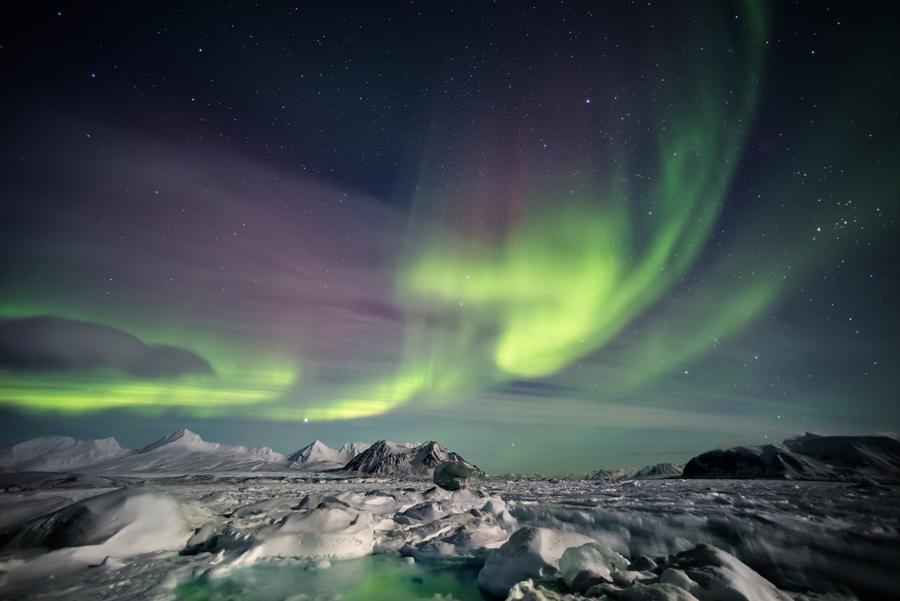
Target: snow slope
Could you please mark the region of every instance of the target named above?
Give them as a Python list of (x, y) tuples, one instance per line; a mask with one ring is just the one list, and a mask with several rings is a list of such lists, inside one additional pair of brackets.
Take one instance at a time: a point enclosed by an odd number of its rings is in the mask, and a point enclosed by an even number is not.
[[(56, 578), (88, 568), (101, 567), (114, 570), (130, 557), (164, 551), (174, 551), (183, 548), (192, 531), (182, 512), (182, 505), (171, 496), (140, 490), (120, 489), (70, 504), (49, 514), (32, 519), (13, 531), (3, 547), (8, 551), (22, 549), (42, 549), (48, 551), (39, 555), (28, 553), (0, 561), (0, 573), (4, 574), (0, 586), (10, 592), (28, 584), (51, 582)], [(59, 598), (74, 598), (62, 591)], [(24, 599), (33, 595), (25, 594)]]

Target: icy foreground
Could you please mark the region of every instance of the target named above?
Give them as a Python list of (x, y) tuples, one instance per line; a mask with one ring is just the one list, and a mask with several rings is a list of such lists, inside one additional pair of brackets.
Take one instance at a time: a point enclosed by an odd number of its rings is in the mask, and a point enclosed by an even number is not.
[[(0, 593), (2, 599), (178, 599), (200, 583), (250, 581), (241, 575), (260, 566), (286, 566), (295, 579), (307, 569), (317, 583), (314, 595), (295, 599), (336, 599), (336, 586), (326, 584), (329, 572), (346, 581), (342, 562), (369, 555), (403, 558), (420, 566), (448, 564), (473, 566), (473, 589), (499, 599), (589, 599), (770, 600), (820, 598), (900, 598), (900, 511), (900, 489), (872, 484), (770, 481), (650, 480), (608, 484), (603, 482), (487, 479), (479, 489), (443, 490), (425, 479), (402, 480), (367, 477), (320, 477), (298, 473), (190, 476), (149, 478), (23, 472), (0, 474)], [(455, 585), (449, 580), (425, 581), (423, 590), (452, 594)], [(427, 598), (408, 592), (399, 595), (380, 590), (378, 598)], [(257, 581), (256, 599), (285, 599), (287, 594), (264, 596), (265, 587)], [(389, 566), (377, 568), (402, 574), (413, 571)]]

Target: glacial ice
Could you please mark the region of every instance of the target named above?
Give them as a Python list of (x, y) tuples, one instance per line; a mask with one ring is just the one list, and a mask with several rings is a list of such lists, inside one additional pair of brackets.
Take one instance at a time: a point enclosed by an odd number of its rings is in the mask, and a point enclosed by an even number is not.
[(469, 486), (470, 481), (477, 477), (484, 476), (483, 472), (476, 467), (465, 461), (445, 461), (438, 464), (434, 469), (432, 480), (438, 486), (446, 490), (454, 491)]
[(596, 578), (612, 582), (612, 572), (624, 570), (628, 567), (630, 561), (618, 553), (596, 542), (589, 542), (582, 545), (568, 547), (560, 558), (559, 567), (561, 574), (566, 584), (571, 588), (577, 577), (584, 577), (585, 572), (590, 578)]
[(568, 548), (591, 542), (589, 538), (575, 533), (564, 533), (549, 529), (528, 526), (518, 530), (495, 552), (490, 554), (478, 576), (478, 585), (492, 595), (501, 596), (511, 589), (516, 583), (526, 579), (554, 576), (558, 571), (560, 559)]
[[(182, 585), (203, 577), (219, 583), (232, 577), (249, 587), (248, 568), (301, 565), (325, 591), (329, 573), (344, 574), (340, 566), (369, 556), (407, 558), (416, 566), (471, 566), (471, 579), (492, 595), (514, 599), (579, 599), (754, 600), (884, 598), (900, 596), (896, 575), (900, 570), (900, 490), (896, 486), (778, 481), (658, 480), (615, 482), (488, 478), (479, 487), (447, 492), (425, 479), (329, 476), (285, 472), (137, 477), (18, 473), (2, 474), (7, 491), (0, 496), (0, 514), (17, 518), (0, 520), (0, 597), (7, 599), (92, 599), (114, 589), (118, 598), (147, 599), (174, 598)], [(396, 574), (415, 573), (398, 566)]]

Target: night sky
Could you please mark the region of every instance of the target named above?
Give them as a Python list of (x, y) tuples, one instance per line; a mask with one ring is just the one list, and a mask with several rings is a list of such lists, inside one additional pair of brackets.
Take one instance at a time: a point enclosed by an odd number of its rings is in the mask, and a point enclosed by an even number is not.
[(855, 434), (900, 432), (898, 237), (900, 91), (895, 5), (810, 2), (454, 2), (190, 3), (182, 7), (133, 2), (5, 2), (0, 20), (2, 129), (0, 193), (0, 444), (40, 435), (116, 436), (124, 446), (139, 446), (183, 425), (211, 440), (292, 451), (317, 437), (334, 446), (348, 440), (438, 440), (491, 471), (563, 472), (684, 460), (710, 447), (778, 441), (795, 433)]

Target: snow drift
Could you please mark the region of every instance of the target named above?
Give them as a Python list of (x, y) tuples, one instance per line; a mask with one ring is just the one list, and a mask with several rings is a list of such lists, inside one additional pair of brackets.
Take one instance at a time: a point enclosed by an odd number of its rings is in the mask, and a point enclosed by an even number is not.
[[(4, 576), (2, 584), (6, 592), (48, 577), (54, 578), (92, 566), (121, 564), (122, 560), (135, 556), (164, 551), (174, 551), (182, 548), (190, 535), (190, 528), (183, 514), (181, 504), (171, 496), (138, 490), (116, 490), (75, 503), (26, 523), (12, 533), (3, 548), (7, 551), (18, 549), (31, 550), (23, 559), (10, 559), (0, 562), (0, 571)], [(35, 549), (47, 550), (42, 554), (33, 556)]]

